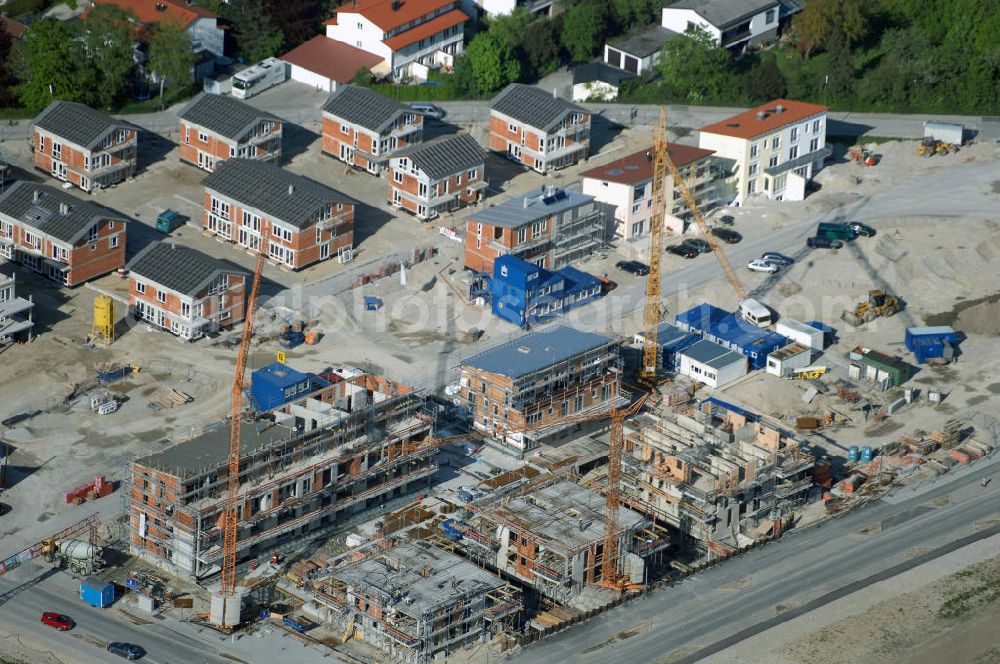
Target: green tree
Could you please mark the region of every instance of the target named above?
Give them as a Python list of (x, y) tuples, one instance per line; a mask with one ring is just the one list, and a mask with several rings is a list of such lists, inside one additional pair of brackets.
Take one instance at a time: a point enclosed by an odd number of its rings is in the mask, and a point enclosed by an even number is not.
[(555, 25), (551, 19), (540, 18), (529, 24), (524, 30), (521, 49), (529, 69), (529, 75), (532, 79), (544, 76), (557, 68), (559, 61), (559, 46)]
[(788, 92), (788, 83), (773, 57), (765, 57), (741, 79), (745, 94), (755, 101), (761, 102), (785, 97)]
[(193, 84), (193, 69), (194, 59), (191, 49), (190, 39), (184, 28), (179, 22), (169, 20), (158, 22), (149, 39), (148, 45), (149, 53), (148, 67), (161, 79), (163, 87), (184, 87)]
[(87, 56), (88, 66), (83, 69), (88, 75), (86, 100), (93, 106), (109, 109), (126, 94), (133, 65), (133, 35), (128, 13), (113, 5), (95, 5), (90, 11), (83, 26), (83, 47)]
[(477, 34), (466, 48), (463, 58), (474, 89), (481, 96), (489, 95), (517, 80), (520, 75), (520, 63), (514, 56), (512, 47), (498, 36), (488, 32)]
[(569, 53), (572, 60), (577, 61), (587, 61), (603, 43), (607, 29), (608, 13), (607, 5), (599, 0), (586, 0), (569, 9), (565, 14), (562, 33), (562, 45)]
[(11, 96), (12, 67), (11, 66), (14, 39), (0, 24), (0, 106), (6, 106), (10, 105), (12, 101)]
[(697, 28), (667, 42), (656, 65), (661, 75), (662, 86), (670, 98), (696, 103), (708, 103), (713, 101), (732, 100), (734, 90), (739, 89), (736, 75), (733, 70), (731, 56), (726, 50), (718, 46), (709, 34)]
[(499, 37), (514, 50), (525, 43), (525, 29), (540, 18), (530, 12), (522, 6), (518, 6), (509, 14), (491, 19), (488, 24), (489, 33)]
[(55, 99), (71, 101), (81, 100), (86, 88), (88, 76), (83, 65), (87, 60), (79, 40), (77, 27), (48, 17), (33, 24), (25, 33), (22, 39), (25, 70), (22, 81), (18, 87), (18, 95), (23, 105), (33, 111), (39, 111)]
[(649, 25), (650, 23), (657, 22), (659, 18), (658, 14), (661, 3), (650, 0), (611, 0), (611, 12), (615, 23), (621, 33), (627, 32), (633, 29)]
[(793, 20), (793, 30), (796, 37), (799, 51), (808, 58), (817, 48), (826, 48), (829, 38), (837, 31), (841, 32), (846, 39), (848, 46), (858, 43), (868, 35), (870, 28), (870, 17), (864, 0), (810, 0), (802, 11)]
[(352, 80), (352, 84), (361, 87), (371, 87), (373, 79), (371, 70), (365, 66), (361, 66), (355, 74)]
[(284, 36), (278, 28), (273, 27), (271, 17), (266, 10), (262, 0), (231, 0), (222, 7), (222, 15), (232, 23), (234, 37), (240, 53), (246, 62), (256, 62), (279, 54), (284, 43)]
[(826, 47), (829, 58), (827, 63), (828, 89), (830, 96), (836, 100), (842, 100), (853, 94), (855, 78), (848, 38), (842, 30), (835, 28), (828, 34)]

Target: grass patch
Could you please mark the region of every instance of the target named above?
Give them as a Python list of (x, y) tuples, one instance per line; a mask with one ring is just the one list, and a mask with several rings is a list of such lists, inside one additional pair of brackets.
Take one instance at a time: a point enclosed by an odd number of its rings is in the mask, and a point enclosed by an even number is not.
[[(12, 119), (16, 120), (33, 118), (35, 114), (28, 109), (19, 107), (12, 107), (10, 108), (0, 108), (0, 119)], [(1, 661), (0, 664), (4, 664)]]
[[(115, 112), (122, 114), (149, 113), (160, 111), (160, 99), (158, 93), (149, 99), (140, 101), (128, 101), (121, 105)], [(201, 90), (201, 86), (193, 83), (191, 86), (166, 90), (164, 94), (163, 103), (165, 109), (176, 103), (192, 97)]]
[(913, 140), (916, 139), (903, 139), (896, 137), (889, 137), (865, 134), (860, 136), (844, 135), (828, 135), (826, 139), (827, 143), (838, 143), (850, 145), (882, 144), (894, 141)]
[(964, 580), (949, 587), (947, 599), (938, 607), (937, 614), (940, 618), (949, 619), (960, 618), (967, 615), (977, 608), (1000, 600), (1000, 572), (974, 568), (951, 575), (955, 581)]

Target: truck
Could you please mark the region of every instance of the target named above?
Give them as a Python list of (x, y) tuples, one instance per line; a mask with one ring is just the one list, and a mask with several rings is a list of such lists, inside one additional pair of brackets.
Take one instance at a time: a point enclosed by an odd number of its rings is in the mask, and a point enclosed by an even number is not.
[(830, 239), (853, 240), (857, 236), (857, 232), (851, 228), (849, 224), (843, 223), (821, 223), (818, 226), (816, 236)]
[(281, 83), (288, 79), (288, 69), (286, 63), (276, 58), (271, 57), (264, 60), (234, 75), (232, 79), (232, 95), (237, 98), (244, 99), (249, 98)]

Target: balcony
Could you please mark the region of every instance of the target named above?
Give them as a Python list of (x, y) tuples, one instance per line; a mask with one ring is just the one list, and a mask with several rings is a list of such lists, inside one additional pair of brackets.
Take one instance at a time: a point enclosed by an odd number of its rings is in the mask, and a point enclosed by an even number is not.
[(400, 138), (423, 130), (421, 125), (405, 123), (401, 126), (394, 127), (389, 133), (390, 137)]

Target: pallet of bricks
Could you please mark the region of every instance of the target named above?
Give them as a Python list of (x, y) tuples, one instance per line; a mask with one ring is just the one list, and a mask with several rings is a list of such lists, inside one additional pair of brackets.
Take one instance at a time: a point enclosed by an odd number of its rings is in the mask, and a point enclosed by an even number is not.
[(949, 456), (961, 464), (967, 464), (988, 454), (991, 450), (989, 445), (974, 440), (970, 440), (958, 447), (950, 450)]

